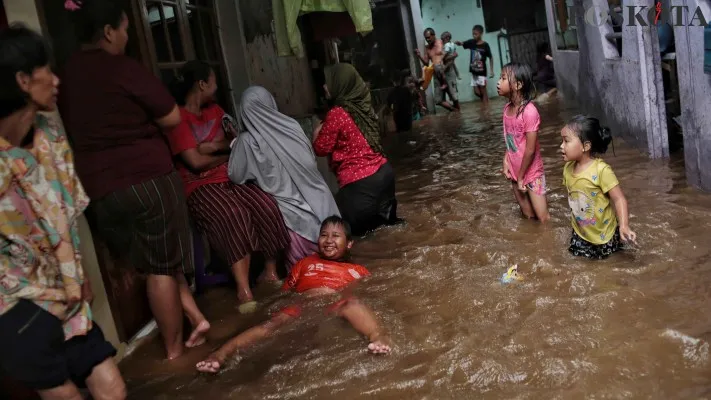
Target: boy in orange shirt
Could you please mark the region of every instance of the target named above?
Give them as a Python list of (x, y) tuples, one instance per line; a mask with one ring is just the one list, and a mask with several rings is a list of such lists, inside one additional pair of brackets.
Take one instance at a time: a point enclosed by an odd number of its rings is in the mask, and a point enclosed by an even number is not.
[[(318, 242), (319, 252), (303, 259), (293, 267), (282, 288), (285, 291), (294, 291), (310, 298), (338, 293), (354, 282), (371, 274), (364, 266), (343, 262), (353, 244), (349, 224), (338, 216), (332, 216), (323, 221)], [(235, 353), (269, 336), (283, 325), (294, 320), (302, 314), (302, 306), (293, 304), (274, 314), (268, 321), (247, 330), (234, 337), (203, 361), (196, 364), (197, 369), (202, 372), (217, 373), (223, 365), (226, 359)], [(390, 341), (382, 332), (375, 316), (369, 308), (352, 296), (348, 295), (341, 295), (339, 300), (329, 307), (328, 311), (345, 319), (360, 333), (367, 337), (369, 341), (368, 350), (374, 354), (386, 354), (390, 352)]]

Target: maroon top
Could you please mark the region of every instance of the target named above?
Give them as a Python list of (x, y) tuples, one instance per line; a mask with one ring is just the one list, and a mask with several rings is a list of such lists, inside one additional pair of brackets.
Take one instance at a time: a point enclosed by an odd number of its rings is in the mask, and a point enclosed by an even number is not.
[(322, 157), (329, 156), (331, 167), (336, 175), (341, 188), (347, 185), (375, 174), (388, 160), (380, 154), (374, 152), (348, 112), (341, 107), (336, 106), (327, 113), (320, 132), (313, 145), (315, 154)]
[(112, 55), (102, 50), (79, 51), (72, 55), (65, 67), (59, 90), (59, 109), (74, 150), (77, 172), (90, 198), (98, 199), (112, 192), (167, 174), (173, 170), (171, 152), (161, 130), (154, 121), (169, 114), (175, 105), (175, 101), (159, 79), (135, 60), (123, 55)]

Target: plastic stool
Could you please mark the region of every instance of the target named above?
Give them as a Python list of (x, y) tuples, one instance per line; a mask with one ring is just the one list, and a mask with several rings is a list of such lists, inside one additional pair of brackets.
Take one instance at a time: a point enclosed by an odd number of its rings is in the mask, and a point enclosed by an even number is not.
[(231, 278), (226, 274), (222, 273), (208, 274), (204, 256), (204, 246), (202, 240), (202, 236), (197, 232), (193, 230), (193, 242), (195, 262), (195, 273), (196, 293), (201, 293), (208, 287), (228, 283)]

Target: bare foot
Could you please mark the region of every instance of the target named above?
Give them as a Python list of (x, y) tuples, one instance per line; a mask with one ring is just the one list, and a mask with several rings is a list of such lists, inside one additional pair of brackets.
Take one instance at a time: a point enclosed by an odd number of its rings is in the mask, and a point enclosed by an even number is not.
[(201, 372), (213, 373), (217, 373), (221, 369), (223, 362), (224, 364), (224, 359), (218, 356), (217, 354), (213, 353), (204, 360), (197, 363), (196, 365), (196, 369)]
[(276, 283), (281, 281), (276, 273), (270, 273), (264, 272), (258, 279), (258, 283)]
[(185, 345), (187, 348), (191, 348), (199, 346), (205, 343), (206, 340), (205, 335), (210, 328), (210, 324), (207, 320), (203, 320), (195, 327)]
[(389, 338), (385, 336), (378, 336), (373, 338), (369, 344), (368, 347), (369, 352), (373, 354), (389, 354), (391, 350), (391, 346)]

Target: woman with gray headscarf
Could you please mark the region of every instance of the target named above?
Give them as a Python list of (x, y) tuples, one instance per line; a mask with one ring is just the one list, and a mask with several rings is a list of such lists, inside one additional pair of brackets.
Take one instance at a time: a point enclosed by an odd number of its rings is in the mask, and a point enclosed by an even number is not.
[(233, 143), (229, 163), (229, 177), (235, 183), (240, 184), (251, 181), (255, 182), (262, 190), (270, 194), (276, 199), (291, 237), (291, 243), (286, 256), (290, 267), (300, 260), (316, 251), (320, 225), (323, 220), (332, 215), (340, 215), (339, 211), (331, 192), (324, 179), (318, 170), (314, 153), (310, 141), (297, 121), (279, 112), (273, 96), (263, 87), (254, 86), (247, 89), (242, 96), (240, 110), (240, 119), (242, 131)]

